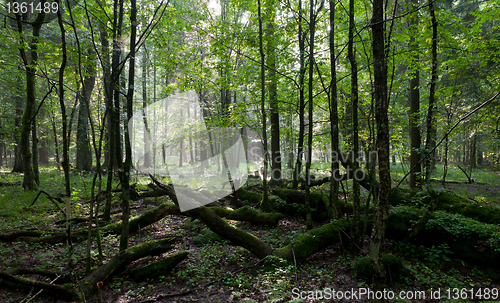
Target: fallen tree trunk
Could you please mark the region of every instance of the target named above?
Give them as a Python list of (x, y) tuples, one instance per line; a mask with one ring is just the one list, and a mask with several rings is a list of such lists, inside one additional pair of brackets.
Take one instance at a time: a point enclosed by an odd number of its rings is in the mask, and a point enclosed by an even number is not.
[(80, 285), (86, 298), (90, 297), (97, 289), (99, 283), (104, 281), (112, 275), (115, 271), (134, 261), (150, 255), (156, 255), (164, 253), (172, 249), (172, 239), (160, 239), (162, 240), (149, 241), (129, 248), (113, 257), (110, 261), (96, 270), (80, 282)]
[(77, 295), (73, 288), (73, 285), (69, 283), (62, 285), (52, 284), (45, 282), (37, 281), (14, 275), (6, 272), (0, 271), (0, 278), (4, 280), (12, 283), (26, 286), (31, 287), (38, 290), (42, 289), (46, 291), (53, 296), (60, 298), (69, 300), (73, 299), (77, 297)]
[[(358, 182), (364, 188), (368, 191), (372, 190), (371, 189), (371, 183), (372, 183), (368, 173), (367, 173), (363, 171), (363, 178), (359, 178)], [(318, 186), (322, 185), (326, 183), (330, 183), (331, 178), (332, 177), (328, 176), (317, 180), (311, 181), (309, 184), (310, 187)], [(355, 174), (343, 174), (336, 177), (335, 179), (339, 181), (343, 181), (353, 179), (354, 175)], [(306, 181), (302, 181), (300, 182), (301, 184), (300, 189), (304, 190), (306, 185)], [(378, 183), (376, 181), (375, 186), (378, 186)]]
[[(98, 287), (118, 270), (130, 263), (141, 258), (152, 255), (157, 255), (168, 251), (172, 249), (172, 239), (162, 239), (143, 243), (130, 248), (118, 254), (107, 263), (96, 270), (91, 274), (78, 283), (87, 299), (94, 294)], [(70, 300), (79, 298), (73, 284), (69, 283), (62, 285), (52, 284), (33, 280), (0, 271), (0, 278), (9, 282), (27, 286), (48, 291), (52, 295), (56, 297)]]
[(244, 206), (235, 210), (229, 208), (215, 207), (209, 207), (210, 211), (211, 210), (220, 217), (238, 221), (247, 221), (255, 225), (259, 225), (276, 226), (279, 222), (279, 221), (285, 217), (280, 213), (263, 213), (256, 210), (248, 206)]
[(493, 205), (489, 205), (472, 201), (466, 198), (461, 197), (450, 191), (440, 191), (429, 194), (427, 192), (417, 191), (413, 191), (405, 189), (398, 189), (391, 192), (390, 204), (394, 206), (402, 205), (415, 206), (421, 206), (422, 203), (429, 205), (431, 201), (431, 196), (435, 196), (435, 209), (458, 214), (486, 223), (493, 224), (500, 224), (500, 207)]
[(284, 247), (274, 250), (273, 254), (282, 258), (290, 262), (294, 262), (301, 263), (305, 261), (305, 259), (313, 254), (322, 250), (329, 246), (334, 244), (340, 241), (339, 233), (339, 229), (345, 230), (349, 229), (349, 225), (347, 221), (343, 219), (340, 219), (322, 226), (318, 228), (312, 229), (307, 232), (296, 237), (291, 243)]
[(162, 260), (149, 264), (149, 265), (138, 268), (132, 270), (129, 275), (132, 279), (136, 281), (140, 281), (144, 280), (148, 278), (155, 278), (159, 276), (168, 274), (174, 267), (182, 261), (187, 258), (189, 252), (182, 252), (169, 256)]

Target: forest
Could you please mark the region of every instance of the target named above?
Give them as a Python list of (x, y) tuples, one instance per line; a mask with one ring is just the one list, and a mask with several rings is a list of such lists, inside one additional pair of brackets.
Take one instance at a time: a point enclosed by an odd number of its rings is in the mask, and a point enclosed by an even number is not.
[(0, 0), (0, 302), (500, 302), (500, 0), (167, 0)]

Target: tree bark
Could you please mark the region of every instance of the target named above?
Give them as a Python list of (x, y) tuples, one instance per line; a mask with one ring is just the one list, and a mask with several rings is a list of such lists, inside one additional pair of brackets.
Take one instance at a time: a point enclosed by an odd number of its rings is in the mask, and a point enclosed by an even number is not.
[[(38, 61), (38, 46), (41, 28), (46, 15), (42, 10), (38, 15), (34, 22), (31, 22), (33, 37), (30, 43), (31, 57), (29, 61), (28, 60), (24, 46), (19, 49), (22, 61), (23, 61), (26, 71), (26, 104), (21, 123), (20, 147), (23, 155), (23, 171), (24, 175), (23, 180), (23, 188), (30, 190), (34, 189), (38, 186), (32, 160), (32, 152), (30, 149), (30, 133), (34, 119), (37, 119), (34, 115), (34, 109), (36, 102), (36, 73), (39, 62)], [(23, 28), (21, 17), (17, 12), (16, 19), (19, 33), (21, 37), (23, 36), (22, 32)], [(24, 14), (23, 18), (27, 19), (28, 15)], [(42, 7), (46, 1), (42, 0)], [(23, 45), (24, 41), (22, 41), (21, 45)]]
[(95, 84), (95, 80), (96, 76), (94, 67), (93, 66), (94, 62), (89, 58), (86, 68), (84, 83), (79, 97), (80, 101), (80, 106), (78, 114), (77, 139), (76, 140), (77, 145), (76, 158), (76, 169), (79, 170), (90, 171), (92, 168), (92, 157), (88, 127), (89, 113), (91, 94)]
[(384, 0), (373, 0), (373, 13), (371, 21), (374, 76), (374, 88), (375, 116), (377, 127), (377, 141), (378, 155), (379, 175), (380, 185), (378, 195), (377, 210), (375, 216), (371, 238), (370, 255), (370, 259), (373, 269), (373, 285), (376, 290), (382, 290), (386, 282), (386, 275), (381, 258), (383, 242), (388, 221), (388, 216), (389, 200), (391, 189), (390, 164), (389, 153), (389, 134), (388, 111), (387, 86), (387, 68), (385, 48)]
[(267, 128), (267, 118), (265, 104), (265, 58), (263, 44), (262, 16), (261, 11), (261, 2), (262, 1), (258, 0), (259, 37), (260, 63), (261, 97), (262, 128), (262, 138), (264, 159), (263, 162), (263, 198), (260, 206), (260, 210), (265, 211), (269, 211), (270, 207), (268, 199), (268, 184), (267, 180), (268, 170), (268, 161)]
[[(410, 170), (411, 168), (409, 183), (410, 188), (422, 188), (422, 176), (420, 159), (421, 157), (421, 139), (419, 123), (420, 125), (420, 92), (419, 87), (420, 83), (419, 70), (419, 55), (418, 44), (415, 37), (417, 34), (416, 26), (418, 25), (417, 12), (414, 12), (409, 23), (411, 35), (410, 38), (409, 47), (412, 51), (409, 69), (411, 70), (410, 75), (410, 101), (409, 123), (410, 141)], [(412, 0), (412, 9), (416, 9), (418, 6), (418, 0)]]
[(152, 167), (152, 163), (150, 137), (150, 131), (149, 126), (147, 122), (145, 110), (148, 104), (147, 91), (147, 85), (148, 63), (148, 54), (146, 48), (144, 47), (142, 66), (142, 98), (143, 100), (142, 105), (144, 128), (144, 164), (143, 164), (146, 169)]
[(358, 170), (359, 166), (357, 154), (359, 150), (358, 123), (358, 80), (357, 65), (354, 44), (354, 33), (355, 29), (354, 18), (354, 0), (349, 0), (349, 14), (348, 55), (351, 67), (351, 104), (352, 138), (353, 168), (352, 172), (353, 176), (352, 180), (353, 184), (352, 193), (353, 191), (353, 219), (351, 232), (352, 232), (353, 247), (361, 248), (360, 239), (360, 224), (359, 220), (360, 212), (360, 188), (359, 181), (355, 174)]
[(333, 208), (333, 214), (329, 216), (332, 218), (339, 218), (339, 205), (338, 201), (339, 181), (335, 178), (336, 174), (339, 170), (339, 162), (333, 160), (333, 153), (339, 151), (338, 107), (337, 90), (336, 62), (335, 51), (335, 1), (330, 0), (330, 16), (329, 14), (330, 22), (329, 47), (330, 49), (330, 69), (332, 77), (331, 81), (329, 103), (330, 125), (331, 149), (332, 153), (331, 166), (330, 189), (330, 204), (329, 208)]
[(71, 191), (69, 172), (69, 144), (68, 140), (67, 119), (65, 102), (64, 87), (64, 71), (66, 67), (67, 63), (66, 30), (65, 32), (63, 21), (58, 10), (58, 20), (61, 33), (62, 47), (62, 60), (61, 65), (59, 71), (59, 100), (61, 111), (62, 119), (63, 153), (63, 157), (62, 166), (64, 171), (65, 181), (65, 195), (68, 200), (71, 195)]
[(14, 163), (13, 167), (12, 172), (17, 172), (19, 173), (24, 172), (23, 163), (23, 150), (21, 147), (21, 141), (20, 134), (19, 130), (22, 124), (23, 109), (22, 108), (22, 99), (18, 97), (16, 99), (16, 104), (14, 125), (16, 130), (15, 135), (16, 141), (16, 145), (14, 151)]
[(293, 176), (292, 188), (297, 188), (299, 181), (299, 176), (301, 172), (302, 161), (304, 140), (305, 126), (304, 115), (305, 117), (305, 106), (304, 85), (305, 71), (306, 73), (305, 64), (305, 34), (302, 29), (302, 2), (303, 1), (299, 0), (298, 5), (298, 23), (299, 21), (298, 28), (299, 54), (299, 123), (299, 132), (297, 152), (297, 157), (295, 166)]
[[(127, 96), (126, 111), (127, 117), (124, 124), (125, 146), (126, 157), (123, 166), (123, 171), (119, 172), (121, 187), (122, 185), (122, 230), (120, 238), (120, 251), (125, 251), (128, 247), (129, 229), (130, 207), (130, 174), (132, 163), (132, 154), (129, 130), (129, 123), (132, 123), (134, 86), (135, 82), (135, 66), (137, 17), (137, 7), (136, 0), (131, 0), (131, 14), (130, 18), (131, 24), (130, 49), (129, 76), (129, 80)], [(123, 11), (123, 2), (119, 10)]]
[[(429, 102), (426, 125), (427, 123), (426, 152), (433, 150), (436, 145), (436, 137), (437, 127), (435, 119), (436, 111), (435, 97), (436, 85), (438, 76), (437, 47), (437, 36), (438, 24), (436, 18), (434, 6), (434, 1), (429, 0), (429, 11), (431, 16), (432, 36), (432, 43), (431, 50), (432, 54), (431, 77), (429, 93)], [(426, 183), (430, 185), (430, 178), (435, 166), (436, 158), (436, 154), (434, 151), (426, 160)]]
[(276, 52), (274, 38), (275, 40), (274, 25), (274, 15), (275, 11), (274, 8), (275, 4), (273, 0), (268, 6), (270, 7), (268, 14), (270, 19), (267, 24), (267, 30), (266, 34), (267, 40), (267, 65), (269, 68), (269, 101), (270, 105), (271, 141), (271, 179), (270, 184), (281, 184), (282, 180), (282, 171), (280, 145), (280, 127), (277, 94), (276, 60)]

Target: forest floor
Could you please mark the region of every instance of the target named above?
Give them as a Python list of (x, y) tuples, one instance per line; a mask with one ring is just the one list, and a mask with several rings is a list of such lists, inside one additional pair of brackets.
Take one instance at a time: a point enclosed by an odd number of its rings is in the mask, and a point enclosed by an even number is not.
[[(102, 302), (331, 302), (356, 302), (365, 300), (328, 300), (296, 299), (300, 291), (312, 291), (329, 289), (342, 292), (371, 287), (366, 282), (356, 278), (353, 272), (353, 263), (367, 253), (369, 238), (365, 238), (361, 253), (353, 254), (339, 243), (311, 256), (303, 263), (296, 266), (276, 258), (267, 258), (263, 263), (246, 250), (232, 245), (208, 231), (204, 225), (197, 220), (176, 216), (168, 216), (130, 236), (130, 246), (156, 239), (176, 237), (174, 250), (159, 256), (145, 258), (132, 263), (123, 271), (105, 282), (101, 289)], [(445, 247), (425, 247), (387, 240), (385, 244), (385, 250), (399, 256), (403, 261), (404, 270), (399, 274), (389, 277), (389, 288), (397, 295), (402, 293), (408, 296), (426, 296), (411, 300), (393, 299), (389, 302), (493, 302), (485, 299), (444, 299), (448, 294), (452, 297), (463, 289), (488, 290), (498, 289), (500, 285), (500, 271), (487, 267), (475, 266), (454, 258)], [(48, 199), (40, 198), (32, 207), (28, 208), (37, 193), (25, 193), (20, 185), (21, 175), (0, 172), (0, 233), (31, 229), (52, 230), (56, 227), (55, 221), (62, 219), (62, 215)], [(22, 242), (0, 242), (0, 271), (7, 271), (17, 268), (37, 268), (54, 270), (63, 273), (68, 271), (66, 245), (26, 243)], [(283, 246), (306, 228), (302, 218), (287, 217), (274, 228), (253, 226), (245, 222), (229, 221), (277, 248)], [(500, 177), (498, 173), (484, 170), (484, 175), (492, 180), (489, 185), (481, 179), (474, 184), (446, 184), (446, 188), (482, 203), (500, 205)], [(139, 282), (130, 280), (127, 274), (131, 269), (180, 251), (189, 251), (189, 256), (170, 272), (153, 279)], [(33, 298), (38, 291), (10, 285), (0, 280), (0, 302), (62, 302), (42, 293)], [(89, 176), (74, 173), (74, 205), (77, 214), (84, 215), (88, 210)], [(164, 202), (166, 197), (143, 199), (132, 203), (133, 213), (137, 215)], [(108, 260), (118, 252), (119, 236), (113, 235), (103, 238), (104, 261)], [(84, 272), (86, 247), (86, 241), (74, 245), (74, 263), (77, 271)], [(48, 172), (42, 183), (52, 187), (54, 194), (60, 191), (57, 172)], [(431, 291), (440, 290), (441, 300), (430, 300)], [(32, 275), (24, 277), (50, 282), (48, 278)], [(96, 248), (93, 243), (93, 267), (97, 266)], [(96, 296), (86, 302), (99, 302)], [(113, 208), (119, 209), (118, 198)], [(119, 220), (119, 215), (114, 215), (113, 220)], [(302, 294), (306, 297), (313, 294), (309, 292)], [(75, 224), (72, 228), (84, 227)]]

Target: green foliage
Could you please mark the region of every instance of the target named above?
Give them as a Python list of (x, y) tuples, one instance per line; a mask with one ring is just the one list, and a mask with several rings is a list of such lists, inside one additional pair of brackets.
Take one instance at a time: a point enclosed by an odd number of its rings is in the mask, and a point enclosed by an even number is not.
[[(382, 254), (382, 261), (388, 277), (394, 282), (399, 280), (404, 268), (402, 262), (396, 255), (390, 254)], [(353, 264), (353, 273), (356, 278), (371, 284), (372, 282), (373, 272), (369, 257), (370, 256), (365, 256), (355, 260)]]
[[(449, 250), (454, 252), (455, 257), (479, 264), (496, 264), (494, 260), (500, 256), (500, 226), (498, 225), (483, 223), (478, 221), (458, 214), (451, 214), (444, 211), (435, 211), (427, 223), (423, 230), (418, 233), (416, 240), (419, 243), (428, 246), (434, 245), (438, 247), (444, 243), (449, 246)], [(409, 206), (397, 206), (390, 209), (390, 215), (388, 225), (390, 236), (400, 239), (408, 232), (412, 222), (419, 220), (422, 214), (420, 209)]]
[(399, 252), (408, 257), (420, 258), (433, 264), (436, 265), (451, 261), (449, 255), (453, 254), (448, 244), (444, 243), (437, 246), (426, 247), (422, 245), (416, 245), (406, 242), (399, 241), (395, 243), (395, 251)]

